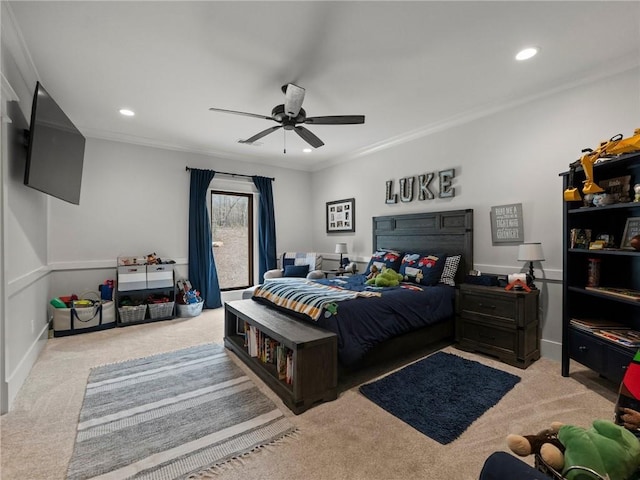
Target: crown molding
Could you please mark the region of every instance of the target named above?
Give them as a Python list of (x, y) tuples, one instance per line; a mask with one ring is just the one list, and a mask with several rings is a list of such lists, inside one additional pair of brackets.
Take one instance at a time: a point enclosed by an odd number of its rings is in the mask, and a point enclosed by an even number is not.
[(481, 118), (490, 116), (500, 112), (504, 111), (569, 90), (596, 82), (640, 67), (640, 59), (636, 58), (625, 57), (615, 59), (609, 64), (581, 76), (576, 80), (568, 80), (557, 86), (535, 94), (520, 98), (507, 100), (498, 104), (486, 105), (449, 117), (437, 122), (425, 125), (363, 148), (348, 156), (338, 159), (333, 159), (316, 166), (314, 172), (352, 160), (368, 156), (377, 152), (398, 146), (437, 133), (466, 124)]
[(18, 68), (19, 73), (26, 85), (35, 85), (36, 81), (40, 78), (34, 62), (28, 49), (20, 28), (15, 18), (15, 16), (8, 2), (1, 2), (2, 11), (0, 19), (2, 23), (1, 34), (1, 39), (3, 44), (11, 54)]

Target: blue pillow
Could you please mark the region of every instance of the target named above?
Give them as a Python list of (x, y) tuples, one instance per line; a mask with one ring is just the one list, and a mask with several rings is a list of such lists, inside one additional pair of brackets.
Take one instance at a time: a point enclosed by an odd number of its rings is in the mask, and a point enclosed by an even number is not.
[(383, 266), (389, 268), (391, 268), (398, 273), (403, 256), (402, 252), (391, 250), (379, 250), (374, 252), (365, 270), (364, 275), (369, 275), (372, 266), (375, 265), (380, 272)]
[(284, 272), (284, 277), (294, 277), (305, 278), (309, 272), (309, 265), (285, 265)]
[(446, 261), (446, 255), (439, 253), (406, 253), (402, 259), (399, 273), (404, 276), (402, 280), (428, 286), (436, 285), (440, 280)]

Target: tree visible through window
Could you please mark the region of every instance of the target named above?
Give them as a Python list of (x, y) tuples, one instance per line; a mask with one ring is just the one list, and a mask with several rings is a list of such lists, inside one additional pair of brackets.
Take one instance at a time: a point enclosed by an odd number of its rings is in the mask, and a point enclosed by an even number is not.
[(245, 288), (252, 284), (253, 272), (253, 199), (251, 194), (211, 191), (211, 225), (213, 245), (212, 246), (221, 290), (231, 290)]

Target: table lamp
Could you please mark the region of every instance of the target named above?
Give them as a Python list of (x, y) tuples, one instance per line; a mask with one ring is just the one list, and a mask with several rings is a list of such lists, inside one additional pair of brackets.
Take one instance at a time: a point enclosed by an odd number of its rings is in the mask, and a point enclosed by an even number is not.
[(347, 244), (345, 243), (337, 243), (335, 249), (335, 253), (339, 253), (340, 255), (339, 270), (343, 270), (343, 254), (344, 254), (348, 253), (347, 248)]
[(535, 280), (533, 264), (534, 261), (543, 261), (545, 260), (542, 248), (541, 243), (524, 243), (519, 245), (518, 254), (518, 261), (522, 261), (529, 262), (529, 274), (532, 280), (532, 284), (531, 286), (535, 288), (534, 281)]

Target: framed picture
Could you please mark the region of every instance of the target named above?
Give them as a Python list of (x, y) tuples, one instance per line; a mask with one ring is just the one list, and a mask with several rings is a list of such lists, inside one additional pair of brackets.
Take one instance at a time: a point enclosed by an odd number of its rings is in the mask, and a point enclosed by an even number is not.
[(326, 233), (347, 232), (355, 232), (355, 198), (326, 202)]
[(523, 220), (523, 212), (522, 203), (491, 207), (490, 215), (492, 239), (492, 244), (507, 243), (524, 243)]
[(631, 217), (627, 219), (622, 239), (620, 249), (629, 249), (634, 250), (630, 243), (631, 238), (637, 235), (640, 235), (640, 217)]

